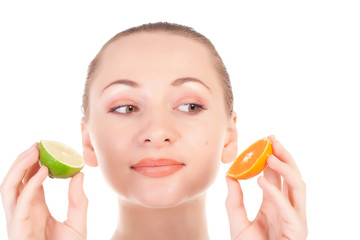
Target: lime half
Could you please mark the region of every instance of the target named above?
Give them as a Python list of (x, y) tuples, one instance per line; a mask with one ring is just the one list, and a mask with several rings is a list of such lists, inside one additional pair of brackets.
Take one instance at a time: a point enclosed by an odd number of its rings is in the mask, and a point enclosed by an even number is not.
[(49, 171), (49, 177), (54, 178), (68, 178), (73, 176), (77, 174), (84, 166), (84, 161), (81, 155), (73, 149), (66, 145), (59, 142), (46, 140), (41, 140), (39, 146), (39, 162), (41, 166), (44, 165), (48, 167)]

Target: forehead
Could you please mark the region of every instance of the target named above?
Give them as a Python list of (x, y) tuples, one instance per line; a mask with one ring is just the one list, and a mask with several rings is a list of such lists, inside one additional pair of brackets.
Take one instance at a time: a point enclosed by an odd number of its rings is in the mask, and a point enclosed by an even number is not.
[[(109, 77), (119, 77), (118, 74), (127, 75), (132, 75), (128, 77), (136, 77), (136, 73), (158, 74), (167, 72), (177, 75), (194, 75), (191, 77), (202, 77), (198, 75), (216, 75), (213, 57), (209, 49), (202, 43), (188, 37), (162, 32), (156, 32), (152, 33), (137, 33), (127, 36), (121, 37), (108, 45), (103, 51), (99, 65), (98, 74), (105, 74)], [(115, 76), (108, 76), (112, 74)]]
[(113, 42), (105, 49), (104, 53), (104, 57), (110, 57), (119, 54), (140, 54), (136, 57), (145, 56), (148, 54), (154, 53), (158, 54), (165, 53), (171, 57), (173, 53), (178, 55), (182, 53), (185, 55), (188, 53), (199, 55), (206, 58), (210, 57), (208, 49), (201, 43), (191, 38), (176, 34), (172, 34), (164, 32), (141, 32), (139, 33), (135, 33), (127, 36), (123, 36)]

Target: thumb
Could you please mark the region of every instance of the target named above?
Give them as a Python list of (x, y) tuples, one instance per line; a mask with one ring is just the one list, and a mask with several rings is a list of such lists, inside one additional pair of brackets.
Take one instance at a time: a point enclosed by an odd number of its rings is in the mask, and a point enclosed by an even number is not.
[(240, 232), (247, 227), (250, 223), (250, 222), (247, 217), (246, 210), (243, 201), (243, 195), (240, 183), (236, 180), (230, 177), (226, 176), (226, 180), (228, 189), (228, 195), (226, 199), (226, 207), (229, 221), (231, 234), (232, 236), (236, 235), (236, 232)]
[(88, 200), (83, 190), (83, 186), (84, 174), (80, 172), (71, 179), (69, 186), (69, 191), (68, 196), (69, 204), (66, 224), (82, 236), (86, 238), (86, 234), (87, 216)]

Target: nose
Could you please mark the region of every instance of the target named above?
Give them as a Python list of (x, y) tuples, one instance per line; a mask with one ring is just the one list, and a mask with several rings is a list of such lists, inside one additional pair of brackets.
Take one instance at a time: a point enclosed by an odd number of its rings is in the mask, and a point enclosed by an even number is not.
[(144, 145), (158, 147), (167, 146), (172, 144), (177, 141), (178, 135), (174, 128), (174, 124), (170, 117), (163, 114), (153, 114), (146, 118), (146, 122), (143, 127), (139, 134), (138, 139), (139, 143)]

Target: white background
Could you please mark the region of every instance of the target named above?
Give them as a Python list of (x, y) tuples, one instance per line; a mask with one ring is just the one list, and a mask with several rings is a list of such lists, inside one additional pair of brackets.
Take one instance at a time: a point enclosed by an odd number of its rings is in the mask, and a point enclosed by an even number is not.
[[(238, 114), (239, 152), (259, 138), (274, 134), (292, 154), (297, 162), (307, 185), (307, 207), (309, 230), (309, 239), (360, 239), (359, 225), (360, 207), (359, 181), (360, 153), (360, 9), (358, 1), (325, 1), (313, 0), (309, 1), (190, 1), (139, 1), (100, 1), (96, 3), (75, 1), (52, 3), (48, 1), (1, 1), (0, 6), (0, 124), (0, 180), (5, 176), (11, 164), (21, 152), (40, 139), (59, 140), (82, 152), (80, 131), (81, 99), (88, 64), (103, 44), (116, 33), (127, 28), (149, 22), (166, 21), (188, 25), (207, 36), (216, 46), (226, 65), (231, 76), (235, 98), (235, 110)], [(90, 201), (88, 219), (88, 229), (89, 239), (109, 239), (115, 227), (117, 210), (116, 197), (104, 182), (98, 168), (85, 167), (85, 191)], [(227, 193), (224, 176), (229, 164), (221, 167), (218, 178), (208, 193), (208, 209), (209, 229), (212, 239), (230, 239), (224, 201)], [(45, 183), (46, 198), (51, 212), (61, 222), (66, 218), (68, 180), (57, 180), (47, 179)], [(256, 178), (242, 183), (249, 217), (254, 218), (261, 202), (261, 192), (256, 183)], [(1, 206), (0, 215), (0, 239), (6, 239), (5, 217)]]

